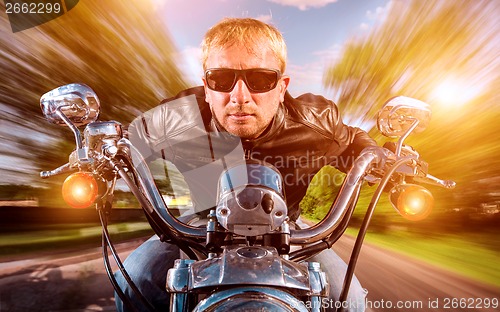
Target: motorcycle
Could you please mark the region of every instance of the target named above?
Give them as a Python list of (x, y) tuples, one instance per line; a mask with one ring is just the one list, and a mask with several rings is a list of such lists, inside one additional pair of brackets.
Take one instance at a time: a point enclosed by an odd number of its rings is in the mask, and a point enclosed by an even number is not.
[[(107, 229), (108, 218), (112, 210), (113, 196), (118, 180), (122, 180), (137, 199), (152, 228), (162, 241), (177, 244), (184, 254), (168, 272), (166, 290), (171, 293), (170, 311), (324, 311), (329, 289), (328, 280), (319, 263), (307, 260), (322, 251), (330, 248), (343, 234), (353, 214), (363, 183), (378, 184), (367, 210), (352, 251), (340, 297), (334, 306), (340, 311), (346, 308), (347, 296), (366, 231), (381, 195), (387, 188), (391, 204), (402, 216), (411, 220), (422, 220), (432, 211), (433, 195), (420, 184), (431, 184), (450, 189), (456, 185), (453, 181), (438, 179), (428, 173), (428, 165), (414, 148), (403, 143), (409, 134), (422, 132), (429, 123), (431, 112), (429, 105), (416, 99), (400, 96), (388, 100), (379, 112), (377, 126), (383, 135), (398, 139), (396, 144), (367, 148), (357, 157), (328, 213), (322, 221), (310, 227), (301, 229), (291, 226), (283, 188), (283, 178), (278, 170), (265, 162), (246, 159), (224, 167), (218, 180), (215, 210), (211, 209), (206, 219), (195, 223), (183, 222), (169, 209), (144, 156), (127, 137), (121, 124), (115, 121), (97, 121), (101, 104), (94, 90), (83, 84), (69, 84), (55, 89), (43, 95), (40, 101), (43, 113), (48, 121), (69, 127), (75, 136), (76, 148), (71, 154), (67, 163), (54, 170), (40, 172), (42, 179), (74, 171), (62, 185), (64, 199), (71, 207), (88, 207), (94, 202), (101, 221), (103, 232), (103, 258), (108, 275), (118, 295), (127, 304), (131, 304), (118, 286), (111, 269), (109, 254), (111, 254), (131, 288), (147, 307), (152, 308), (128, 275), (114, 247)], [(82, 137), (79, 126), (85, 126)]]

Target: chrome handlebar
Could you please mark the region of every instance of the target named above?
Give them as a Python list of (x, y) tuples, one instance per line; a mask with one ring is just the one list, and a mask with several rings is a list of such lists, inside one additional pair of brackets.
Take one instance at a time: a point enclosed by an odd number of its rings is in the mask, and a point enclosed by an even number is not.
[(178, 220), (171, 214), (155, 184), (154, 179), (145, 160), (141, 154), (131, 143), (128, 139), (123, 138), (118, 142), (118, 146), (122, 148), (122, 150), (125, 145), (130, 153), (130, 159), (134, 165), (134, 169), (137, 174), (141, 188), (144, 190), (144, 194), (153, 207), (149, 208), (157, 207), (156, 211), (159, 211), (161, 217), (169, 227), (173, 228), (174, 232), (179, 232), (183, 235), (189, 238), (195, 238), (206, 237), (206, 228), (194, 227), (183, 223)]
[(69, 163), (67, 163), (53, 170), (47, 171), (41, 171), (40, 173), (40, 177), (43, 179), (62, 174), (73, 171), (73, 169), (71, 168)]
[(291, 230), (291, 243), (300, 244), (307, 244), (317, 242), (331, 235), (338, 226), (344, 217), (353, 198), (353, 194), (355, 194), (363, 181), (364, 177), (371, 167), (382, 160), (384, 156), (381, 152), (377, 151), (377, 148), (369, 148), (364, 150), (355, 161), (353, 167), (348, 173), (335, 201), (324, 219), (317, 224), (309, 228), (301, 230)]
[[(348, 173), (335, 201), (324, 219), (310, 228), (290, 231), (290, 243), (302, 245), (318, 242), (332, 235), (344, 219), (349, 208), (360, 188), (365, 176), (375, 168), (384, 170), (387, 159), (394, 158), (394, 154), (383, 147), (374, 146), (365, 149), (355, 161), (352, 168)], [(189, 238), (204, 238), (207, 234), (207, 228), (193, 227), (178, 220), (170, 212), (155, 184), (153, 176), (142, 155), (125, 137), (111, 143), (103, 144), (99, 149), (98, 154), (103, 155), (107, 159), (111, 159), (118, 155), (127, 159), (133, 166), (128, 170), (133, 170), (137, 175), (139, 187), (146, 200), (140, 201), (146, 210), (158, 212), (161, 219), (173, 233), (177, 233)], [(414, 180), (451, 189), (455, 186), (455, 182), (447, 180), (441, 180), (429, 174), (424, 175), (414, 175)], [(42, 171), (39, 176), (46, 178), (71, 171), (76, 168), (70, 162), (51, 171)], [(404, 157), (409, 159), (408, 166), (416, 166), (415, 157)], [(135, 187), (135, 183), (129, 180), (130, 188)]]
[[(364, 150), (356, 160), (353, 167), (349, 172), (336, 200), (327, 216), (321, 222), (310, 228), (299, 230), (291, 230), (290, 237), (291, 243), (298, 244), (307, 244), (320, 241), (332, 234), (344, 217), (352, 200), (353, 194), (355, 194), (363, 181), (364, 177), (371, 167), (385, 159), (384, 149), (380, 147), (373, 147)], [(192, 227), (177, 220), (169, 211), (153, 181), (153, 177), (145, 161), (142, 156), (127, 139), (122, 139), (120, 142), (127, 145), (130, 149), (133, 160), (135, 170), (138, 176), (140, 184), (149, 202), (159, 210), (165, 222), (176, 231), (190, 238), (195, 238), (206, 237), (206, 228)]]

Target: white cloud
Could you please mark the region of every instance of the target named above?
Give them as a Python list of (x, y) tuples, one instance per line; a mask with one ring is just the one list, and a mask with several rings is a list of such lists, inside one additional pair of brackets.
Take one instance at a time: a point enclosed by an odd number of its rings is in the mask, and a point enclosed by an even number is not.
[(315, 93), (320, 93), (322, 89), (322, 71), (317, 63), (312, 63), (301, 65), (297, 65), (290, 63), (287, 67), (287, 73), (291, 78), (290, 84), (288, 89), (293, 96), (297, 96), (300, 94), (308, 92)]
[(290, 87), (290, 91), (292, 95), (296, 96), (302, 93), (309, 92), (319, 94), (324, 94), (325, 90), (323, 86), (323, 76), (324, 72), (329, 65), (340, 57), (341, 53), (341, 46), (335, 45), (328, 49), (316, 51), (312, 53), (311, 61), (302, 65), (297, 65), (291, 62), (287, 65), (287, 73), (291, 78)]
[(268, 24), (272, 23), (272, 20), (273, 18), (271, 13), (267, 15), (260, 15), (254, 18), (256, 19), (263, 22)]
[(359, 25), (359, 30), (363, 32), (368, 32), (375, 26), (373, 25), (381, 24), (387, 19), (389, 11), (390, 11), (393, 1), (393, 0), (389, 1), (388, 1), (384, 7), (377, 7), (374, 11), (370, 10), (367, 11), (365, 15), (368, 21), (369, 22), (364, 22)]
[(203, 71), (201, 61), (201, 47), (188, 46), (183, 50), (178, 53), (175, 57), (177, 61), (177, 65), (184, 74), (184, 79), (192, 84), (196, 85), (200, 85), (202, 83), (201, 78), (203, 75)]
[(312, 54), (320, 59), (321, 62), (325, 63), (329, 63), (336, 60), (340, 57), (341, 53), (341, 46), (337, 44), (334, 45), (327, 49), (313, 52)]
[(365, 31), (370, 29), (370, 25), (369, 25), (366, 23), (361, 23), (359, 27), (360, 30)]
[(339, 0), (268, 0), (268, 1), (279, 4), (285, 6), (292, 6), (296, 7), (302, 11), (307, 10), (310, 8), (318, 8), (323, 7), (331, 3), (337, 2)]
[(373, 11), (369, 10), (366, 12), (366, 16), (370, 21), (374, 21), (380, 23), (384, 22), (387, 17), (389, 12), (392, 5), (392, 1), (388, 1), (384, 7), (378, 7)]

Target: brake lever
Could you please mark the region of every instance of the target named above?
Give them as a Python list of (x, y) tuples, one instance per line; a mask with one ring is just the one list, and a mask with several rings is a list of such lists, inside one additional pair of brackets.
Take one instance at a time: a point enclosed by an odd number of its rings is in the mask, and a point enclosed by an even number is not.
[(437, 186), (440, 186), (444, 188), (451, 189), (455, 188), (456, 184), (456, 182), (451, 180), (443, 180), (436, 177), (430, 174), (426, 174), (425, 176), (417, 176), (413, 177), (414, 180), (418, 182), (424, 183)]

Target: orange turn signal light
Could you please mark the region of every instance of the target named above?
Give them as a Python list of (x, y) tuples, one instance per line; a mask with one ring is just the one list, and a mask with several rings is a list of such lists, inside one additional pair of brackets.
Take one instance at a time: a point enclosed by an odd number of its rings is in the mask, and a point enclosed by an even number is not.
[(62, 193), (64, 201), (70, 206), (74, 208), (85, 208), (93, 204), (98, 194), (98, 187), (97, 182), (91, 173), (85, 172), (76, 172), (67, 177), (63, 184), (62, 189)]
[(398, 213), (405, 218), (412, 221), (418, 221), (427, 217), (432, 211), (434, 204), (434, 199), (430, 191), (419, 185), (411, 184), (402, 184), (396, 186), (390, 191), (389, 195), (391, 203)]

